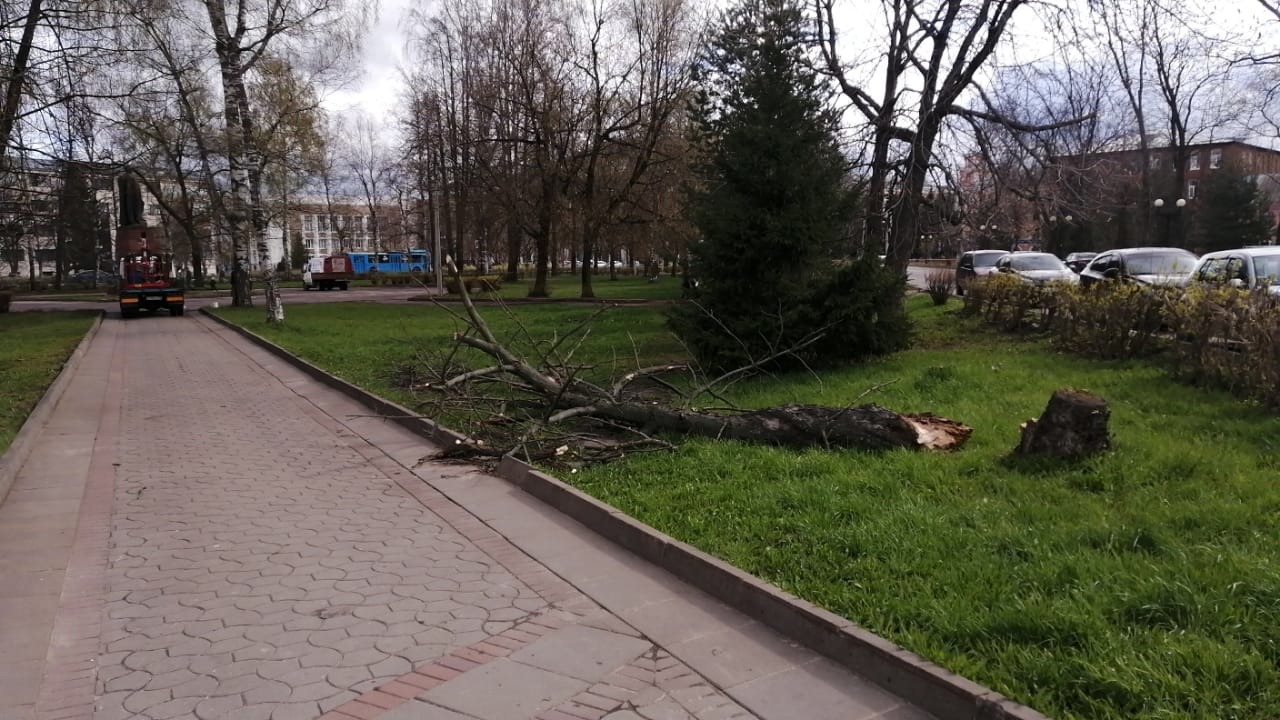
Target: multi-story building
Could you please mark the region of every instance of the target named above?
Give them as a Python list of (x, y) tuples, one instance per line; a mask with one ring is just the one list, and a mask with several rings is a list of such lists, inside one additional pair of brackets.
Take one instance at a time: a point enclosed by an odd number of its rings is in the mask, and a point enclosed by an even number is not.
[(285, 230), (291, 238), (297, 232), (309, 256), (318, 256), (352, 251), (409, 250), (411, 242), (407, 242), (399, 208), (393, 205), (383, 204), (375, 206), (376, 214), (371, 217), (367, 201), (363, 198), (341, 197), (326, 199), (308, 195), (292, 203), (285, 217)]
[[(1280, 151), (1239, 141), (1231, 140), (1189, 145), (1181, 148), (1169, 146), (1148, 147), (1146, 154), (1149, 169), (1164, 187), (1158, 187), (1156, 192), (1183, 198), (1190, 202), (1196, 200), (1201, 183), (1214, 172), (1228, 167), (1255, 178), (1280, 176)], [(1143, 160), (1143, 152), (1138, 147), (1119, 150), (1092, 153), (1086, 156), (1065, 157), (1059, 159), (1076, 165), (1087, 162), (1104, 167), (1108, 171), (1137, 176)], [(1168, 187), (1169, 180), (1178, 175), (1176, 165), (1181, 157), (1183, 183), (1177, 188)], [(1280, 205), (1273, 210), (1280, 214)]]

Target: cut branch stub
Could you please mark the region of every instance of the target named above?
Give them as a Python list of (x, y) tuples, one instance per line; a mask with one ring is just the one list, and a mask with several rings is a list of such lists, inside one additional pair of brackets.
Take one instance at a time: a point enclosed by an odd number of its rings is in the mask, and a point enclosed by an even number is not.
[(1016, 454), (1062, 457), (1082, 457), (1106, 450), (1109, 446), (1109, 407), (1104, 399), (1086, 392), (1064, 388), (1054, 391), (1045, 410), (1039, 419), (1031, 419), (1021, 425), (1021, 441), (1015, 450)]

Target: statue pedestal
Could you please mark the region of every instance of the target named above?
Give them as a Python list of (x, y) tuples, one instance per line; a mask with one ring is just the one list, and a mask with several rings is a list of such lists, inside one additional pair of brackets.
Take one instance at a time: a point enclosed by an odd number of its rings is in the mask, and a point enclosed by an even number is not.
[(139, 253), (147, 249), (147, 226), (142, 224), (119, 226), (116, 232), (116, 248), (117, 256), (121, 256)]

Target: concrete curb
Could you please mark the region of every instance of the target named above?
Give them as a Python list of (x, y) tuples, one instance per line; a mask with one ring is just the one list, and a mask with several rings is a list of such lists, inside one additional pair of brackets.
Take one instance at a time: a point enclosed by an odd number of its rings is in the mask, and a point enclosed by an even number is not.
[(95, 312), (98, 316), (75, 349), (64, 363), (55, 380), (51, 383), (26, 419), (4, 454), (0, 456), (0, 505), (4, 502), (18, 472), (25, 463), (45, 422), (57, 404), (87, 351), (87, 347), (97, 333), (105, 316), (105, 310), (81, 312)]
[[(913, 703), (942, 720), (1050, 720), (1047, 716), (945, 669), (858, 626), (848, 620), (783, 591), (720, 560), (660, 532), (509, 455), (500, 461), (496, 474), (621, 547), (790, 638), (838, 662), (864, 678)], [(378, 412), (424, 438), (441, 445), (451, 445), (464, 437), (431, 421), (413, 417), (412, 411), (339, 379), (256, 334), (202, 309), (202, 313), (292, 364), (311, 377)]]

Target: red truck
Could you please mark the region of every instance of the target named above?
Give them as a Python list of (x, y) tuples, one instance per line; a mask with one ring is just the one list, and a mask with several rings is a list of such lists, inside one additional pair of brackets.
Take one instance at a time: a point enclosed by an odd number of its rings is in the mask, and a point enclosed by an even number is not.
[(344, 254), (309, 259), (302, 276), (304, 290), (310, 290), (317, 287), (320, 291), (336, 288), (343, 290), (347, 290), (349, 282), (354, 279), (353, 267), (349, 257)]
[(122, 318), (136, 318), (142, 310), (153, 311), (165, 308), (171, 316), (181, 316), (184, 311), (184, 290), (172, 276), (172, 255), (155, 251), (148, 248), (145, 226), (135, 225), (117, 227), (117, 252), (119, 259), (118, 271), (120, 282), (118, 297)]

